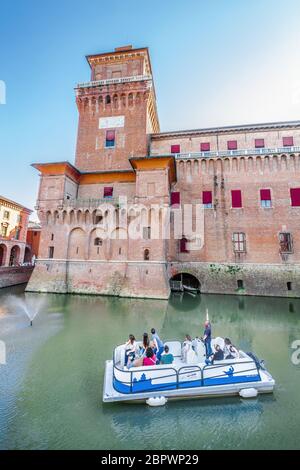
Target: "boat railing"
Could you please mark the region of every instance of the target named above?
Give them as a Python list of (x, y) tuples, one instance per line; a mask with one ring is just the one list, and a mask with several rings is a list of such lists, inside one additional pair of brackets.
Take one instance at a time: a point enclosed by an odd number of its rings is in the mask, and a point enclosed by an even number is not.
[[(174, 384), (172, 384), (176, 389), (183, 388), (181, 384), (180, 378), (189, 373), (198, 372), (200, 375), (200, 379), (195, 380), (200, 380), (201, 386), (204, 386), (205, 377), (204, 376), (205, 371), (209, 368), (209, 370), (218, 369), (226, 367), (235, 366), (241, 364), (250, 364), (254, 367), (236, 373), (240, 373), (244, 374), (256, 370), (259, 376), (259, 369), (257, 364), (253, 360), (245, 361), (237, 361), (233, 362), (227, 359), (225, 364), (222, 360), (222, 364), (208, 364), (201, 367), (201, 366), (193, 364), (186, 364), (178, 369), (171, 367), (165, 367), (157, 370), (166, 372), (165, 375), (160, 375), (151, 377), (152, 382), (158, 380), (167, 379), (174, 376)], [(113, 386), (116, 391), (118, 390), (115, 388), (114, 381), (118, 379), (115, 375), (115, 370), (125, 373), (129, 380), (122, 380), (122, 384), (128, 385), (130, 389), (129, 393), (133, 393), (134, 374), (142, 372), (140, 369), (125, 370), (117, 366), (115, 362), (115, 356), (113, 353)], [(166, 384), (161, 384), (161, 386), (157, 385), (157, 387), (151, 389), (151, 391), (159, 391), (165, 389)], [(224, 377), (224, 370), (221, 374), (210, 375), (208, 379), (216, 379), (220, 377)], [(150, 372), (154, 369), (149, 368)]]

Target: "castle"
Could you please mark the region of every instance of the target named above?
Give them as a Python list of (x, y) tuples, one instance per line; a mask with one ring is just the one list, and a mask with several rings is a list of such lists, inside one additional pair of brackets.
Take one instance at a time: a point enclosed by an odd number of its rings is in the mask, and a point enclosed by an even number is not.
[[(27, 288), (31, 291), (85, 293), (140, 297), (168, 298), (171, 286), (187, 284), (203, 292), (300, 297), (300, 231), (299, 226), (300, 204), (300, 121), (231, 126), (160, 133), (154, 85), (148, 48), (118, 47), (112, 52), (86, 56), (91, 72), (91, 82), (77, 84), (76, 95), (79, 118), (75, 165), (65, 162), (33, 164), (41, 175), (37, 209), (42, 226), (39, 257)], [(183, 208), (192, 204), (202, 208), (201, 238), (185, 227), (179, 237), (174, 235), (174, 221)], [(138, 237), (128, 236), (128, 223), (133, 224), (137, 216), (139, 221), (134, 227), (142, 235)], [(113, 217), (114, 227), (107, 237), (107, 219)], [(192, 225), (196, 216), (192, 213)]]

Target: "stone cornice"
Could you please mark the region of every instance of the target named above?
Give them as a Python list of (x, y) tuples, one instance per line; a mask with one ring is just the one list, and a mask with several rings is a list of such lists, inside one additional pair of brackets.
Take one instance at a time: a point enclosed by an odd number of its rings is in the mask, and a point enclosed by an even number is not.
[(300, 121), (286, 121), (284, 122), (262, 123), (245, 125), (227, 126), (197, 129), (185, 130), (174, 131), (157, 133), (151, 135), (151, 140), (158, 140), (167, 138), (184, 137), (192, 137), (204, 135), (228, 134), (237, 133), (252, 132), (261, 131), (280, 130), (298, 128), (300, 129)]

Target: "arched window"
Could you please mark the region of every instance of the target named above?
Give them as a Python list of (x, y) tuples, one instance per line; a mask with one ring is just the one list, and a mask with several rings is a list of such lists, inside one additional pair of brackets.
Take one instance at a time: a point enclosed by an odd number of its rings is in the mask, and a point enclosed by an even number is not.
[(101, 239), (97, 237), (96, 239), (95, 237), (94, 244), (96, 246), (102, 246), (103, 243), (102, 239)]
[(110, 104), (111, 103), (111, 99), (110, 95), (106, 95), (105, 102), (106, 104)]
[(150, 253), (149, 249), (145, 249), (144, 252), (144, 260), (147, 260), (147, 262), (150, 258)]

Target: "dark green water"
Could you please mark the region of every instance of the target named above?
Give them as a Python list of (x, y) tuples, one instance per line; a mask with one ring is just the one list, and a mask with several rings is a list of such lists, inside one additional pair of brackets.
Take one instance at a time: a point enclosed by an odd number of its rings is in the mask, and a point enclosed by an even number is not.
[[(7, 349), (7, 365), (0, 365), (0, 449), (266, 449), (300, 448), (300, 366), (293, 365), (291, 343), (300, 338), (300, 300), (204, 295), (196, 299), (192, 297), (174, 297), (169, 301), (123, 299), (101, 297), (24, 294), (23, 287), (0, 291), (0, 340), (5, 341)], [(238, 346), (247, 351), (255, 351), (258, 356), (264, 359), (277, 384), (275, 393), (247, 401), (237, 398), (198, 400), (172, 402), (161, 408), (151, 408), (144, 405), (102, 404), (102, 391), (105, 360), (111, 357), (113, 346), (122, 343), (131, 332), (138, 336), (155, 325), (163, 339), (181, 339), (186, 334), (201, 335), (205, 308), (209, 308), (214, 336), (229, 336)], [(17, 302), (24, 297), (30, 305), (39, 304), (41, 310), (30, 329), (26, 316)]]

